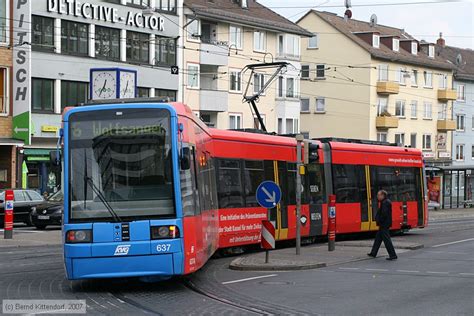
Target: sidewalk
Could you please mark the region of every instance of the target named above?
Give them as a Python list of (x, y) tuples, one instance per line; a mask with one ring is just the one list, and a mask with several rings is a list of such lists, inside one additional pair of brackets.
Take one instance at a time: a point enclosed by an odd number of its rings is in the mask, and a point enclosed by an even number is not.
[(462, 208), (460, 209), (448, 209), (436, 210), (430, 209), (429, 212), (429, 221), (433, 220), (433, 221), (446, 219), (465, 218), (474, 218), (474, 209), (470, 208), (464, 209), (466, 208)]
[[(267, 265), (264, 261), (265, 259), (265, 252), (256, 253), (238, 258), (234, 260), (230, 263), (230, 269), (250, 271), (301, 270), (312, 269), (341, 264), (346, 263), (373, 259), (367, 256), (372, 246), (373, 240), (359, 240), (355, 241), (345, 241), (337, 242), (335, 251), (329, 253), (327, 244), (310, 245), (302, 247), (300, 256), (295, 256), (295, 248), (276, 249), (270, 252), (270, 261)], [(397, 250), (397, 253), (401, 253), (416, 249), (423, 248), (422, 244), (401, 241), (393, 238), (394, 245)], [(382, 244), (378, 257), (382, 257), (388, 255)]]
[(36, 230), (35, 228), (27, 229), (21, 228), (23, 229), (14, 228), (13, 233), (13, 239), (4, 239), (4, 233), (3, 229), (0, 229), (0, 248), (13, 247), (23, 247), (46, 246), (50, 246), (61, 245), (61, 230)]

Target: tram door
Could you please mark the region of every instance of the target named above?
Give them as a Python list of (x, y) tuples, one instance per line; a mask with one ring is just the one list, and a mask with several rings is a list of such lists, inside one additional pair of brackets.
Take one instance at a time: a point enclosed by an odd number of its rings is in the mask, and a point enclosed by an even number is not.
[(363, 180), (360, 185), (365, 184), (366, 188), (364, 197), (361, 196), (361, 231), (369, 231), (379, 229), (375, 221), (375, 216), (377, 208), (377, 201), (376, 192), (374, 193), (375, 174), (374, 170), (371, 170), (369, 166), (364, 166), (365, 175), (363, 175)]
[(272, 180), (280, 186), (282, 193), (282, 197), (280, 203), (274, 208), (270, 210), (270, 219), (275, 226), (275, 236), (277, 240), (287, 239), (288, 235), (288, 228), (289, 200), (288, 202), (289, 190), (288, 183), (291, 183), (292, 179), (296, 179), (296, 167), (295, 165), (294, 176), (292, 170), (288, 171), (288, 168), (292, 168), (291, 164), (287, 164), (286, 162), (278, 161), (264, 161), (265, 176), (265, 180)]

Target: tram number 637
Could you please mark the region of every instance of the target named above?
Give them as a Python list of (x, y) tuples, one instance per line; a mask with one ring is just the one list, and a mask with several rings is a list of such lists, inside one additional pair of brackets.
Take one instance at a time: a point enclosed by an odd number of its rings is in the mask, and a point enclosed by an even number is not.
[(171, 247), (171, 244), (158, 244), (156, 247), (157, 252), (169, 252)]

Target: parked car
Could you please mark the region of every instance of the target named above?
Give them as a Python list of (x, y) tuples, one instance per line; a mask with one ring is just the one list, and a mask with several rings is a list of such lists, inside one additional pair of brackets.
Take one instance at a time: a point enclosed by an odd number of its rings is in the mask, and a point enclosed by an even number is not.
[(46, 201), (36, 206), (32, 207), (31, 216), (31, 220), (34, 226), (38, 229), (44, 229), (50, 225), (61, 225), (62, 220), (63, 206), (63, 195), (62, 191), (57, 191), (57, 192), (48, 197)]
[[(23, 222), (28, 225), (32, 225), (30, 215), (32, 207), (34, 207), (44, 202), (44, 198), (37, 192), (33, 190), (27, 189), (13, 189), (14, 193), (14, 222)], [(0, 227), (4, 227), (4, 207), (5, 191), (0, 191)]]

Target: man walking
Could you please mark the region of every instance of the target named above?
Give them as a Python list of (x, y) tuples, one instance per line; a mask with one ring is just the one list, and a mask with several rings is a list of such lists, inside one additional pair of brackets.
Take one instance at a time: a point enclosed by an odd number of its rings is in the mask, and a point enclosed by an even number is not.
[(380, 190), (377, 194), (377, 198), (379, 202), (379, 208), (377, 213), (375, 217), (376, 222), (379, 227), (379, 230), (376, 235), (372, 249), (368, 256), (375, 258), (381, 245), (382, 241), (383, 241), (386, 249), (390, 257), (386, 260), (396, 260), (397, 256), (390, 237), (390, 228), (392, 224), (392, 205), (391, 201), (387, 197), (387, 192), (384, 190)]

